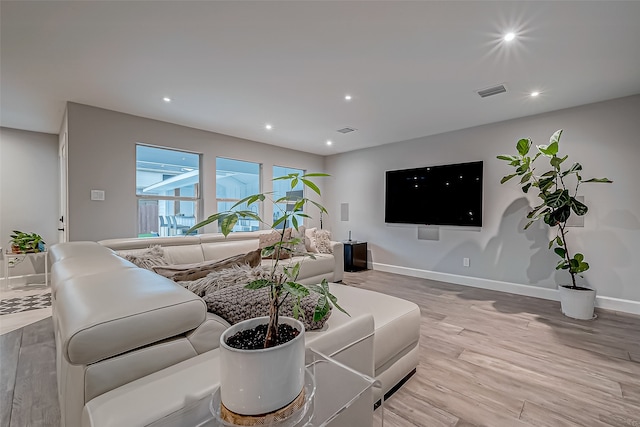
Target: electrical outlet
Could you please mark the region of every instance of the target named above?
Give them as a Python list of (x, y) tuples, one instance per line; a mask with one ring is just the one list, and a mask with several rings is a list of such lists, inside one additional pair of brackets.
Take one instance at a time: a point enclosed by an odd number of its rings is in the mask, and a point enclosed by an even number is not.
[(470, 259), (468, 258), (463, 258), (463, 266), (465, 267), (469, 267), (470, 265)]

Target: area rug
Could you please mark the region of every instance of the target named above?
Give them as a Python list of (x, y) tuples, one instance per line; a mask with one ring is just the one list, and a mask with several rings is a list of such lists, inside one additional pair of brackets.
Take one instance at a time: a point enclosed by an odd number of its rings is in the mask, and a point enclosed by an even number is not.
[(46, 308), (51, 306), (51, 292), (47, 293), (22, 297), (12, 298), (0, 300), (0, 315), (10, 314), (32, 310)]

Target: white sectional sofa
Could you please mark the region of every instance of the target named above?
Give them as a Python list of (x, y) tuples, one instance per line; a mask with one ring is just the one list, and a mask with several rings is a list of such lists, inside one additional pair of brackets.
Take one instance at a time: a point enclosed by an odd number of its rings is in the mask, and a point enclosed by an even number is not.
[[(72, 242), (55, 245), (51, 248), (53, 315), (56, 343), (59, 396), (63, 426), (146, 425), (178, 409), (195, 398), (211, 393), (218, 383), (218, 354), (219, 336), (229, 325), (224, 319), (210, 312), (201, 298), (169, 279), (140, 268), (118, 256), (114, 251), (129, 251), (160, 244), (171, 263), (182, 264), (223, 258), (257, 249), (259, 232), (234, 233), (227, 238), (219, 234), (149, 239), (117, 239), (99, 242)], [(382, 382), (382, 393), (387, 393), (417, 367), (420, 312), (416, 304), (396, 298), (332, 282), (331, 290), (352, 317), (335, 310), (322, 329), (305, 333), (306, 344)], [(316, 283), (325, 278), (333, 282), (341, 281), (343, 274), (343, 248), (340, 242), (332, 242), (333, 254), (321, 254), (303, 264), (300, 281), (304, 283)]]

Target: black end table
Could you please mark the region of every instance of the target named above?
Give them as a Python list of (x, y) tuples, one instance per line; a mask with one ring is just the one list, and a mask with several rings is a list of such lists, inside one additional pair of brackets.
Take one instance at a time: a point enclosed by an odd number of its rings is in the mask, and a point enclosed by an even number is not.
[(367, 242), (355, 241), (344, 241), (344, 270), (348, 272), (353, 272), (367, 269)]

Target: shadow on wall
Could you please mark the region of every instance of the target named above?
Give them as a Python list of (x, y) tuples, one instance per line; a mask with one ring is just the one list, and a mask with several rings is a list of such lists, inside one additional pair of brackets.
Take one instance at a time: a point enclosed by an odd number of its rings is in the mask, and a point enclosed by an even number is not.
[[(527, 230), (523, 230), (527, 221), (526, 216), (531, 208), (527, 199), (523, 197), (512, 202), (502, 214), (499, 228), (497, 234), (489, 240), (484, 249), (480, 248), (475, 242), (467, 242), (450, 251), (436, 267), (436, 271), (449, 272), (455, 274), (528, 285), (537, 285), (544, 288), (555, 288), (555, 283), (551, 280), (556, 263), (555, 254), (548, 250), (548, 227), (542, 223), (535, 223)], [(462, 267), (462, 257), (468, 257), (473, 254), (470, 267)]]

